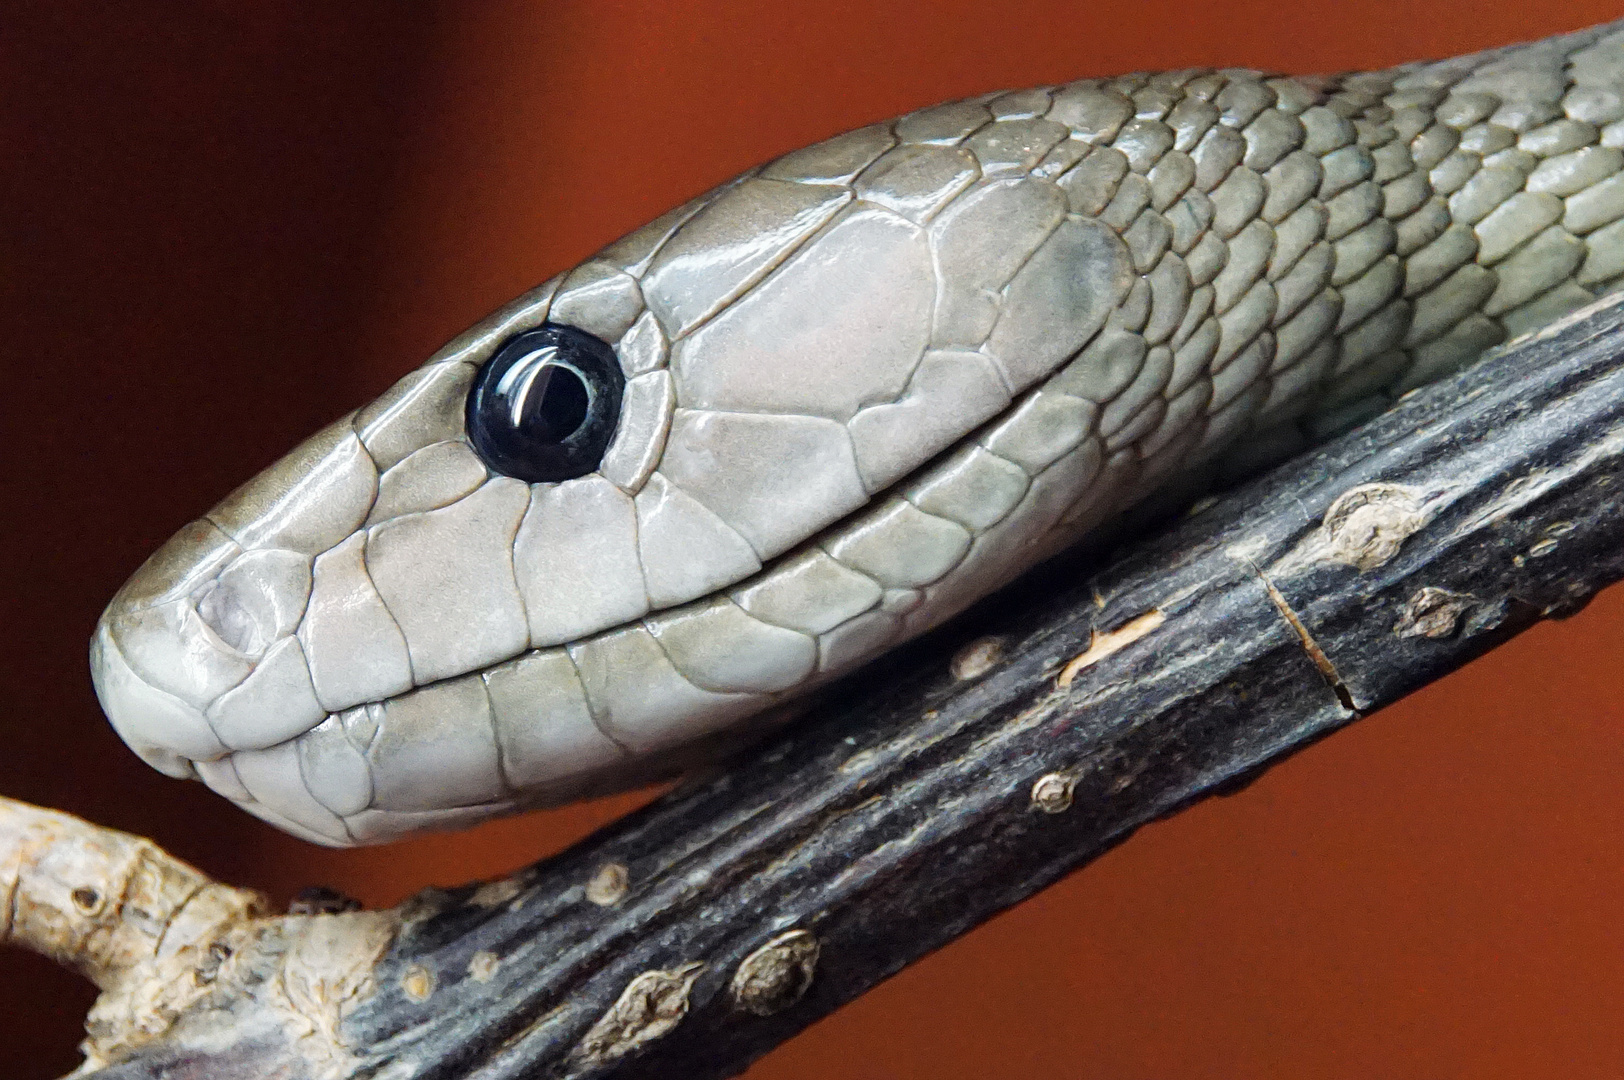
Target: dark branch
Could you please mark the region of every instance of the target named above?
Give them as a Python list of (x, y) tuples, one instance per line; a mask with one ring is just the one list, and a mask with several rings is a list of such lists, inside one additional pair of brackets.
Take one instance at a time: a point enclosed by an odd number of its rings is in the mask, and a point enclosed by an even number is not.
[[(423, 894), (405, 907), (401, 932), (376, 968), (377, 990), (343, 1021), (356, 1077), (731, 1077), (760, 1055), (900, 969), (1089, 861), (1150, 821), (1246, 783), (1269, 763), (1453, 670), (1544, 616), (1566, 616), (1624, 573), (1624, 310), (1611, 304), (1412, 396), (1387, 415), (1217, 502), (1089, 579), (1074, 561), (1043, 567), (1032, 582), (849, 684), (789, 733), (711, 780), (690, 784), (502, 885)], [(97, 1078), (244, 1077), (298, 1056), (282, 1043), (233, 1041), (199, 1020)]]

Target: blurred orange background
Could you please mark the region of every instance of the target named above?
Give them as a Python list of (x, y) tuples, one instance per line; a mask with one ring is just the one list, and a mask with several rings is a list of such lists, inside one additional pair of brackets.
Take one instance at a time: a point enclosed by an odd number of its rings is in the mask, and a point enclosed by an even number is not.
[[(497, 874), (556, 850), (637, 802), (633, 795), (382, 849), (326, 852), (279, 835), (200, 788), (163, 779), (130, 756), (101, 719), (87, 678), (84, 647), (99, 607), (152, 547), (317, 426), (368, 400), (474, 318), (689, 196), (780, 152), (910, 108), (980, 92), (1146, 68), (1239, 64), (1287, 71), (1368, 68), (1543, 36), (1624, 15), (1620, 3), (1158, 0), (1130, 4), (697, 0), (326, 4), (194, 2), (124, 5), (59, 0), (9, 9), (0, 43), (3, 497), (0, 791), (148, 835), (218, 876), (286, 897), (316, 882), (386, 905), (423, 886)], [(1624, 596), (1616, 590), (1567, 623), (1543, 626), (1456, 675), (1280, 766), (1249, 789), (1147, 829), (1096, 864), (913, 968), (764, 1059), (750, 1077), (969, 1078), (1033, 1077), (1617, 1077), (1624, 1073), (1624, 745), (1617, 677), (1624, 663)], [(0, 1073), (41, 1078), (69, 1070), (90, 989), (35, 956), (0, 952)]]

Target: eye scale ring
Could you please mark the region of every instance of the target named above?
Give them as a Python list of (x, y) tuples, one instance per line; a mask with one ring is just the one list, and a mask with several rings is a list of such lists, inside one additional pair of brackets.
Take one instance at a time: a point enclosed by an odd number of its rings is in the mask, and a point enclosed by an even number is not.
[(618, 422), (625, 380), (612, 347), (599, 339), (574, 327), (548, 323), (505, 341), (478, 371), (466, 402), (466, 430), (477, 455), (494, 471), (529, 483), (556, 482), (582, 476), (598, 468)]

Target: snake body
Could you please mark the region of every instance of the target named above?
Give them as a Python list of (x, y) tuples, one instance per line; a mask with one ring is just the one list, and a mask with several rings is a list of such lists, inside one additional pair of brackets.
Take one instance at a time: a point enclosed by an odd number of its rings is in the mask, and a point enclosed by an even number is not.
[[(518, 299), (447, 346), (376, 401), (325, 429), (160, 548), (111, 601), (91, 645), (98, 695), (120, 735), (156, 768), (200, 779), (253, 814), (320, 844), (368, 843), (592, 794), (682, 768), (770, 722), (778, 706), (939, 622), (1184, 472), (1281, 455), (1381, 410), (1398, 395), (1615, 288), (1624, 274), (1624, 23), (1471, 56), (1340, 77), (1282, 77), (1246, 70), (1184, 70), (985, 95), (916, 112), (791, 153), (683, 206)], [(576, 328), (611, 346), (625, 379), (615, 433), (594, 472), (558, 482), (528, 483), (488, 467), (469, 439), (465, 404), (478, 369), (516, 334), (543, 326)]]

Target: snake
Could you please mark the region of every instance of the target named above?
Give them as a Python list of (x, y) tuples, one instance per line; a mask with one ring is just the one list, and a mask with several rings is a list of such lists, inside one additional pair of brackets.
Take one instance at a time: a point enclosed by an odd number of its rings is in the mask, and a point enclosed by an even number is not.
[(1244, 69), (1186, 69), (984, 94), (854, 130), (770, 161), (662, 216), (478, 322), (373, 401), (323, 429), (158, 548), (109, 602), (90, 643), (95, 691), (117, 734), (162, 773), (197, 780), (281, 830), (327, 846), (369, 844), (601, 794), (696, 768), (789, 721), (810, 692), (929, 629), (1183, 477), (1241, 474), (1353, 427), (1419, 386), (1616, 289), (1624, 279), (1624, 21), (1532, 43), (1368, 73), (1292, 77)]

